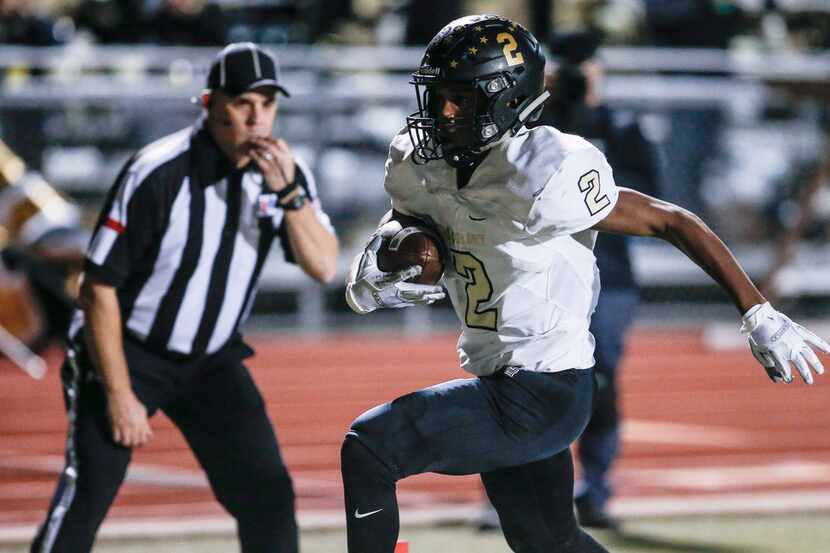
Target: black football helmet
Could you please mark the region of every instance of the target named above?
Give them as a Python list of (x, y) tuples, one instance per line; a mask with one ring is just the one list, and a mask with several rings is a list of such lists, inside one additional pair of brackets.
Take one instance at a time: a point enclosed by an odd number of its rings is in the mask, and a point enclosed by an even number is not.
[[(419, 110), (407, 118), (407, 127), (415, 149), (413, 159), (417, 164), (443, 158), (454, 167), (466, 167), (481, 156), (486, 146), (495, 143), (508, 132), (515, 134), (526, 122), (537, 117), (549, 94), (544, 88), (544, 74), (545, 58), (535, 37), (522, 26), (508, 19), (492, 15), (473, 15), (454, 20), (443, 28), (429, 43), (418, 70), (412, 74), (411, 84), (415, 86)], [(463, 107), (460, 112), (450, 116), (442, 114), (446, 98)]]

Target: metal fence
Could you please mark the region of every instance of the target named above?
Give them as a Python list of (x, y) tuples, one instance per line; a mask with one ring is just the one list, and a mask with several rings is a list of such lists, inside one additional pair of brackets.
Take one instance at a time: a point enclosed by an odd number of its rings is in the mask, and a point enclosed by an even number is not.
[[(830, 54), (814, 55), (746, 53), (715, 50), (684, 50), (607, 48), (600, 52), (608, 73), (605, 95), (609, 103), (636, 116), (661, 153), (661, 195), (701, 214), (730, 243), (751, 273), (760, 274), (770, 262), (772, 240), (779, 227), (768, 222), (781, 219), (779, 206), (790, 201), (804, 175), (824, 153), (823, 104), (830, 77)], [(0, 137), (52, 183), (93, 211), (124, 161), (137, 147), (193, 122), (200, 110), (188, 100), (200, 92), (215, 49), (138, 46), (105, 47), (80, 43), (61, 48), (0, 47)], [(293, 96), (281, 103), (278, 130), (313, 167), (326, 209), (332, 216), (343, 245), (341, 273), (345, 272), (349, 259), (389, 204), (382, 188), (383, 166), (389, 142), (415, 104), (407, 76), (420, 60), (419, 48), (276, 47), (284, 79)], [(327, 288), (317, 287), (274, 255), (264, 271), (259, 313), (287, 313), (306, 328), (314, 328), (343, 309), (338, 282)], [(687, 260), (660, 243), (637, 242), (634, 261), (647, 291), (701, 289), (700, 299), (711, 296), (707, 277)], [(809, 278), (830, 262), (821, 244), (805, 243), (795, 266), (809, 268), (789, 293), (827, 296), (827, 279)], [(427, 323), (416, 313), (410, 321), (413, 329)]]

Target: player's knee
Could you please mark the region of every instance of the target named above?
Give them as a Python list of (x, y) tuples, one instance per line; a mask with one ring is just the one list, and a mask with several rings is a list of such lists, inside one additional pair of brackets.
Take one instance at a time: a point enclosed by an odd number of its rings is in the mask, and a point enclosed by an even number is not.
[(394, 482), (398, 479), (390, 468), (390, 463), (371, 450), (361, 442), (353, 430), (346, 434), (341, 449), (341, 470), (343, 474), (344, 481), (365, 477), (375, 479), (381, 479)]
[(343, 471), (352, 471), (359, 468), (376, 464), (379, 462), (376, 456), (368, 450), (368, 448), (357, 438), (356, 433), (352, 430), (346, 434), (341, 447), (341, 466)]

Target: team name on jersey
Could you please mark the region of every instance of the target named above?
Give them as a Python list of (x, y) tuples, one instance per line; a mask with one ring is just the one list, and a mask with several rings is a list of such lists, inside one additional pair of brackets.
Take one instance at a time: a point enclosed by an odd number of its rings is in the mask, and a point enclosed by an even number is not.
[(485, 239), (486, 235), (482, 233), (476, 233), (457, 231), (448, 228), (449, 240), (452, 246), (457, 247), (482, 246), (486, 243)]

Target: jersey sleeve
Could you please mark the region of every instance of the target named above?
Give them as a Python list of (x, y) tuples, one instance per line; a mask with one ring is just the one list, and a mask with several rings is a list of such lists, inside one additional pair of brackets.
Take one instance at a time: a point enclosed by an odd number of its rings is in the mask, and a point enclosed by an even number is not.
[(618, 189), (614, 181), (612, 171), (603, 154), (592, 145), (568, 153), (557, 170), (549, 179), (537, 196), (530, 210), (527, 227), (532, 234), (544, 233), (556, 236), (574, 234), (591, 227), (606, 217), (612, 210), (618, 199)]
[(394, 160), (390, 157), (387, 161), (385, 166), (384, 187), (389, 195), (392, 209), (396, 211), (410, 216), (411, 214), (406, 205), (405, 197), (402, 193), (401, 180), (401, 176), (397, 170)]
[(166, 209), (162, 205), (158, 196), (159, 186), (153, 186), (155, 176), (151, 175), (141, 179), (128, 163), (111, 188), (94, 230), (86, 256), (85, 271), (99, 280), (114, 287), (121, 285), (132, 271), (134, 266), (145, 256), (149, 249), (156, 241)]
[(384, 170), (384, 188), (391, 199), (391, 206), (395, 211), (407, 215), (413, 215), (418, 211), (416, 198), (414, 192), (418, 186), (412, 172), (411, 163), (407, 163), (407, 159), (411, 155), (412, 147), (406, 128), (403, 128), (391, 142), (388, 156)]

